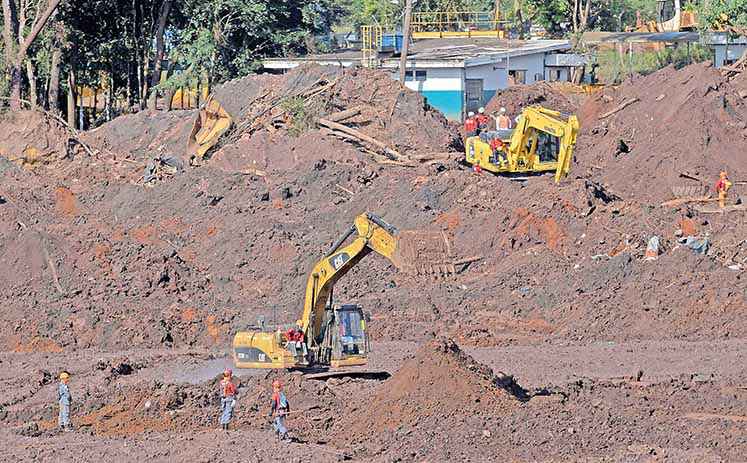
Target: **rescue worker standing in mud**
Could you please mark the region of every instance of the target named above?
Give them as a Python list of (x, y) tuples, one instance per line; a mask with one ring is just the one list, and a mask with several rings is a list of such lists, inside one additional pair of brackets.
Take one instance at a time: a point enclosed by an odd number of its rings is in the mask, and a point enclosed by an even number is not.
[(223, 430), (228, 430), (228, 426), (233, 416), (233, 411), (236, 404), (237, 389), (232, 380), (232, 369), (226, 369), (223, 374), (223, 378), (220, 383), (221, 405), (221, 415), (220, 422)]
[(280, 440), (288, 440), (288, 431), (285, 425), (285, 420), (286, 416), (290, 411), (289, 403), (282, 389), (282, 384), (279, 379), (275, 379), (272, 384), (273, 388), (273, 392), (271, 405), (271, 409), (269, 416), (274, 416), (273, 425), (276, 434)]
[(720, 177), (715, 186), (716, 191), (718, 194), (719, 207), (724, 208), (725, 206), (727, 193), (732, 184), (729, 180), (726, 171), (720, 172)]
[(72, 429), (70, 418), (70, 408), (72, 400), (68, 385), (70, 376), (68, 372), (64, 371), (59, 376), (60, 382), (58, 386), (57, 397), (58, 397), (59, 409), (58, 425), (61, 430)]

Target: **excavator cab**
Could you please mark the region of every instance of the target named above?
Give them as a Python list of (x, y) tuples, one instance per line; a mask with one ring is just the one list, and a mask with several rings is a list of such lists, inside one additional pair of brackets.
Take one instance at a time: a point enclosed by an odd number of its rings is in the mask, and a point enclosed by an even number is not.
[(327, 331), (329, 335), (329, 343), (332, 347), (331, 351), (330, 366), (335, 367), (354, 366), (365, 365), (369, 346), (366, 328), (366, 321), (367, 317), (360, 306), (353, 304), (346, 304), (327, 311)]

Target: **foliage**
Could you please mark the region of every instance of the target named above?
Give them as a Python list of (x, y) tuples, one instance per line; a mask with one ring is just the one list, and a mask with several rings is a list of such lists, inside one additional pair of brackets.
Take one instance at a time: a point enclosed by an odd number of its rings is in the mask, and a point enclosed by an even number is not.
[(201, 0), (183, 0), (183, 16), (185, 20), (183, 27), (173, 32), (172, 43), (174, 51), (171, 56), (179, 65), (181, 72), (174, 76), (165, 86), (179, 86), (194, 83), (204, 75), (208, 75), (211, 82), (220, 82), (247, 74), (257, 69), (260, 59), (266, 56), (290, 55), (300, 53), (313, 46), (309, 41), (310, 34), (326, 33), (344, 12), (338, 3), (331, 0), (317, 0), (313, 2), (260, 0), (215, 0), (208, 2)]
[(743, 0), (711, 0), (707, 2), (702, 2), (697, 11), (700, 28), (721, 30), (729, 26), (747, 27), (747, 1)]
[[(637, 17), (635, 13), (639, 11), (642, 21), (656, 20), (656, 0), (591, 0), (590, 5), (588, 21), (586, 25), (586, 30), (622, 31), (635, 26)], [(573, 32), (574, 0), (525, 0), (524, 8), (526, 17), (543, 26), (552, 36), (563, 36)]]
[(317, 100), (306, 100), (302, 97), (298, 96), (288, 98), (282, 101), (280, 105), (281, 109), (287, 114), (290, 119), (289, 133), (293, 136), (298, 136), (310, 129), (316, 126), (316, 121), (321, 114), (325, 111), (324, 104)]
[(607, 50), (598, 53), (597, 58), (598, 67), (597, 76), (602, 82), (609, 84), (621, 83), (629, 74), (647, 75), (672, 64), (679, 69), (693, 62), (702, 62), (712, 58), (712, 52), (708, 47), (698, 44), (691, 44), (689, 54), (686, 46), (669, 47), (662, 50), (637, 52), (633, 53), (631, 57), (626, 53), (622, 63), (618, 52), (614, 50)]

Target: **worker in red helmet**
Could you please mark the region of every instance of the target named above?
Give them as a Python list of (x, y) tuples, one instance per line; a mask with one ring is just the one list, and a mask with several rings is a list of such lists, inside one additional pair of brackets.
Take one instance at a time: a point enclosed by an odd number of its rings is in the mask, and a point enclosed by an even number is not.
[(471, 137), (476, 135), (478, 126), (477, 125), (477, 121), (474, 112), (470, 111), (467, 117), (464, 122), (465, 137)]
[(273, 427), (274, 427), (276, 434), (280, 440), (288, 440), (288, 431), (285, 425), (285, 420), (286, 416), (290, 411), (289, 403), (282, 389), (282, 384), (279, 379), (275, 379), (272, 384), (273, 390), (271, 409), (269, 416), (274, 417)]
[(221, 401), (221, 415), (220, 422), (223, 430), (227, 430), (230, 422), (233, 417), (233, 411), (236, 404), (237, 389), (232, 380), (232, 370), (228, 367), (223, 374), (223, 379), (219, 382)]
[(719, 205), (722, 208), (724, 208), (726, 204), (727, 193), (729, 189), (732, 185), (732, 183), (728, 178), (727, 172), (722, 171), (716, 184), (715, 189), (718, 195)]

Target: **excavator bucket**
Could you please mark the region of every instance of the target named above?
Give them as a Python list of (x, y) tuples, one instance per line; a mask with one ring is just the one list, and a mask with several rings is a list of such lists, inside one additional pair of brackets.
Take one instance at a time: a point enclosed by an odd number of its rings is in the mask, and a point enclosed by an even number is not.
[(408, 274), (441, 276), (456, 273), (452, 257), (451, 245), (445, 232), (433, 231), (406, 230), (399, 232), (397, 236), (398, 242), (394, 255), (394, 259), (400, 271)]
[(189, 137), (187, 148), (188, 154), (192, 157), (202, 159), (209, 150), (217, 144), (219, 139), (230, 127), (232, 123), (232, 118), (230, 115), (211, 94), (201, 109), (195, 121)]

